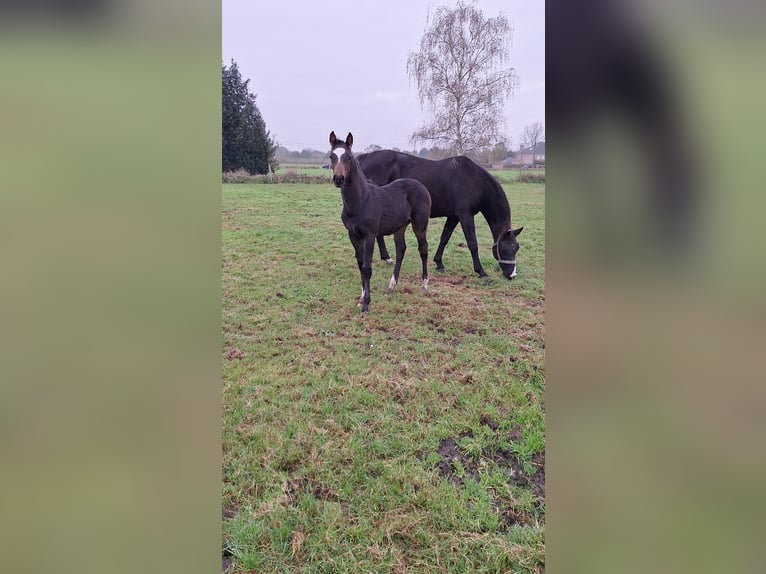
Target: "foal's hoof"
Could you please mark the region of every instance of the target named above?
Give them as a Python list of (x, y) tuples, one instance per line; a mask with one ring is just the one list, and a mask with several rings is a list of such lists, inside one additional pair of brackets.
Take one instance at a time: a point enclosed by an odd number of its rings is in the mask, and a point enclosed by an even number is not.
[(386, 295), (391, 296), (393, 292), (393, 288), (387, 288), (386, 293)]
[(389, 258), (385, 260), (388, 265), (390, 265), (394, 264), (395, 261), (393, 259)]
[(437, 263), (436, 268), (437, 271), (441, 273), (444, 273), (446, 270), (444, 266), (440, 263)]
[(428, 284), (429, 280), (428, 278), (424, 278), (421, 287), (421, 291), (423, 292), (427, 292)]

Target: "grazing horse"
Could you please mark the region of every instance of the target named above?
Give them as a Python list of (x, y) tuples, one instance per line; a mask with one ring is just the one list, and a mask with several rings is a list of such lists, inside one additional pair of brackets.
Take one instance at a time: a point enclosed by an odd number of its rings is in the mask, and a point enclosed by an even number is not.
[[(444, 271), (442, 260), (443, 252), (458, 222), (461, 224), (473, 261), (473, 267), (480, 277), (487, 276), (479, 259), (474, 220), (475, 213), (481, 212), (489, 225), (494, 240), (492, 252), (506, 278), (511, 279), (516, 276), (516, 254), (519, 248), (517, 237), (524, 227), (511, 230), (511, 210), (506, 196), (501, 186), (493, 176), (465, 156), (460, 156), (434, 161), (391, 150), (381, 150), (358, 155), (358, 161), (367, 178), (380, 186), (401, 177), (414, 178), (425, 185), (432, 198), (430, 218), (447, 217), (434, 260), (438, 271)], [(383, 237), (377, 236), (381, 259), (390, 260)]]
[(370, 283), (375, 237), (393, 234), (396, 248), (396, 264), (386, 293), (391, 294), (398, 280), (402, 261), (406, 248), (404, 234), (410, 221), (418, 242), (418, 249), (422, 262), (422, 289), (426, 291), (428, 283), (427, 261), (428, 255), (427, 229), (431, 207), (431, 198), (425, 186), (413, 179), (399, 179), (381, 187), (367, 181), (352, 152), (353, 136), (349, 133), (345, 141), (337, 139), (333, 130), (329, 136), (333, 182), (340, 189), (343, 203), (341, 218), (348, 231), (349, 237), (354, 248), (362, 282), (362, 293), (359, 300), (362, 313), (367, 313), (370, 300)]

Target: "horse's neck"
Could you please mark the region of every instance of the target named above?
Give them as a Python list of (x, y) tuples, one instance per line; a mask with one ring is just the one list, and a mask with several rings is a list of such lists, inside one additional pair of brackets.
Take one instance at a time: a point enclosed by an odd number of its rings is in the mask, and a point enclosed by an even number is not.
[(511, 224), (511, 214), (510, 207), (505, 194), (502, 189), (495, 188), (495, 195), (492, 199), (492, 208), (484, 211), (483, 214), (489, 226), (493, 236), (493, 240), (497, 240), (499, 236), (510, 228)]

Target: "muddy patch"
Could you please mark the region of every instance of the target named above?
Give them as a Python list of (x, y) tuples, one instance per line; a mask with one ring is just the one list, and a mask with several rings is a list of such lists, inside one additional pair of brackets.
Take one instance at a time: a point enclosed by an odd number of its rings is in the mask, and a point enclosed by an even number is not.
[(338, 495), (330, 488), (301, 477), (286, 481), (283, 485), (283, 491), (286, 498), (286, 502), (291, 505), (296, 503), (298, 498), (302, 494), (310, 494), (318, 500), (329, 501), (338, 501)]
[[(525, 471), (524, 465), (510, 449), (499, 449), (491, 453), (484, 453), (478, 458), (468, 456), (460, 450), (459, 443), (462, 438), (472, 437), (473, 433), (469, 431), (456, 436), (443, 439), (439, 444), (436, 451), (440, 458), (436, 465), (437, 474), (458, 488), (465, 488), (467, 479), (480, 482), (479, 468), (487, 461), (492, 461), (507, 476), (510, 483), (530, 490), (535, 498), (534, 506), (536, 511), (540, 513), (544, 510), (545, 486), (545, 452), (536, 453), (529, 461), (534, 470), (531, 474)], [(505, 500), (490, 492), (504, 528), (515, 524), (524, 525), (535, 525), (539, 520), (527, 512), (513, 507)], [(479, 422), (496, 434), (500, 433), (501, 424), (486, 415), (482, 415)], [(505, 438), (512, 443), (520, 441), (522, 437), (521, 429), (516, 425), (506, 432)]]
[[(225, 534), (222, 541), (222, 572), (226, 572), (232, 565), (234, 561), (233, 555), (228, 545)], [(222, 517), (223, 521), (233, 519), (237, 514), (237, 509), (229, 506), (222, 506)]]

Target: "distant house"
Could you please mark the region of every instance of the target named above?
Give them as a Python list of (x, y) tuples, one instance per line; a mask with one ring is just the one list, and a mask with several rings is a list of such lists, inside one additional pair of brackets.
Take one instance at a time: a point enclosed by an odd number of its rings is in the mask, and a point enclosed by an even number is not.
[(533, 158), (532, 151), (530, 147), (514, 153), (493, 166), (497, 169), (501, 169), (502, 167), (517, 166), (529, 166), (533, 165), (533, 159), (535, 163), (545, 163), (545, 141), (538, 143), (535, 148), (535, 153)]
[(534, 155), (533, 155), (531, 147), (526, 148), (517, 153), (517, 163), (521, 165), (532, 165), (537, 162), (545, 163), (545, 141), (541, 141), (535, 146)]

